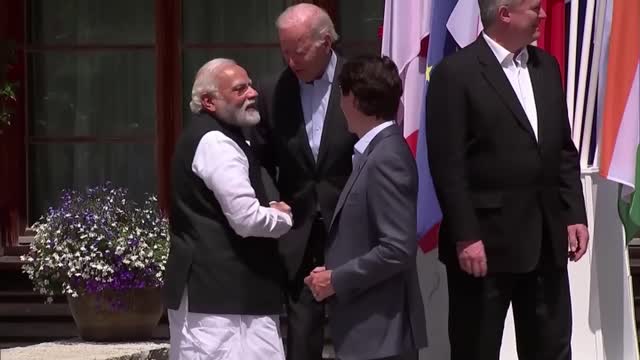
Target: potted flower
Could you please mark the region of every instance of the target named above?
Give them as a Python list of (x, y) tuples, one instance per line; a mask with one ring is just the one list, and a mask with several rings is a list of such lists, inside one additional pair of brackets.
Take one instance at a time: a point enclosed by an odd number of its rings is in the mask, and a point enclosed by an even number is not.
[(67, 296), (71, 311), (82, 339), (92, 341), (128, 341), (149, 339), (164, 310), (160, 292), (169, 248), (168, 220), (161, 215), (155, 196), (149, 196), (141, 206), (129, 199), (127, 190), (108, 185), (90, 188), (84, 192), (64, 191), (59, 207), (51, 208), (33, 227), (36, 234), (28, 254), (22, 257), (24, 263), (23, 270), (33, 282), (34, 290), (49, 297), (62, 294)]

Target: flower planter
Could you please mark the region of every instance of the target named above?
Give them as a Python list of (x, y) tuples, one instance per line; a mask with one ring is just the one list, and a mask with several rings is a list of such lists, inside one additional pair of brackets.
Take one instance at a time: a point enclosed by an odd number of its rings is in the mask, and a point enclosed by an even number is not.
[(160, 211), (157, 198), (149, 194), (142, 205), (130, 199), (126, 189), (115, 187), (108, 183), (102, 186), (87, 188), (84, 192), (64, 191), (58, 206), (50, 208), (46, 215), (33, 225), (36, 234), (27, 254), (20, 258), (25, 262), (22, 268), (32, 281), (35, 292), (51, 297), (62, 294), (68, 295), (68, 303), (82, 339), (92, 341), (137, 341), (150, 339), (164, 309), (161, 298), (165, 266), (169, 250), (169, 221)]
[(147, 288), (145, 289), (135, 289), (120, 291), (105, 290), (96, 294), (87, 294), (76, 297), (68, 296), (68, 302), (81, 338), (86, 341), (105, 342), (134, 341), (142, 341), (151, 339), (153, 331), (157, 325), (164, 310), (160, 288)]

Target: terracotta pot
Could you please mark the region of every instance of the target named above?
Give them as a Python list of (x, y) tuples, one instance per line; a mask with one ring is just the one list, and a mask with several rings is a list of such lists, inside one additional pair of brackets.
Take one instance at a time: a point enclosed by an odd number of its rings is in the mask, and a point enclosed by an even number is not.
[(94, 294), (87, 294), (75, 298), (67, 296), (71, 312), (82, 339), (87, 341), (106, 342), (129, 341), (142, 341), (151, 339), (152, 333), (164, 311), (160, 288), (148, 288), (146, 289), (134, 289), (118, 292), (109, 290)]

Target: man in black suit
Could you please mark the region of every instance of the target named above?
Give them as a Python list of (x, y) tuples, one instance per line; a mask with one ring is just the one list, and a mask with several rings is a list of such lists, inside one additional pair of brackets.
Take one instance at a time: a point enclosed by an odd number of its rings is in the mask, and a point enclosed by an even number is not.
[(310, 291), (304, 284), (304, 279), (314, 267), (324, 265), (324, 251), (327, 232), (339, 195), (351, 172), (351, 157), (356, 137), (348, 132), (347, 125), (339, 106), (340, 96), (337, 80), (343, 60), (332, 51), (332, 45), (338, 38), (331, 20), (325, 11), (314, 5), (303, 3), (287, 8), (276, 21), (282, 54), (288, 67), (275, 78), (260, 84), (259, 90), (262, 95), (258, 102), (262, 121), (251, 136), (251, 143), (266, 169), (273, 175), (282, 200), (292, 207), (294, 230), (281, 240), (280, 247), (288, 273), (286, 306), (288, 315), (287, 356), (293, 360), (321, 360), (323, 341), (324, 304), (315, 301)]
[(440, 258), (447, 267), (449, 283), (449, 329), (452, 359), (498, 359), (505, 317), (510, 304), (513, 308), (519, 359), (571, 359), (571, 309), (566, 259), (579, 260), (587, 249), (588, 235), (577, 151), (571, 137), (559, 66), (552, 56), (529, 44), (538, 38), (540, 21), (547, 17), (538, 0), (479, 0), (484, 31), (474, 43), (443, 60), (432, 73), (427, 100), (427, 139), (430, 165), (437, 193), (444, 215), (441, 234)]

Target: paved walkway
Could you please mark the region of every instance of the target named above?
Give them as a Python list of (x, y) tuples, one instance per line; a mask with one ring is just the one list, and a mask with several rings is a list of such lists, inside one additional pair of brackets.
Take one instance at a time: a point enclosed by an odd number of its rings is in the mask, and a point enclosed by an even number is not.
[(96, 360), (164, 360), (168, 359), (168, 343), (160, 342), (128, 343), (93, 343), (83, 342), (78, 339), (74, 340), (51, 342), (22, 347), (17, 347), (0, 350), (0, 360), (85, 360), (89, 359)]

